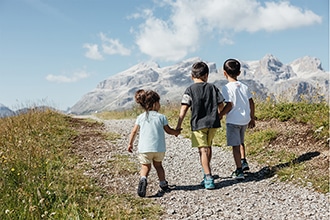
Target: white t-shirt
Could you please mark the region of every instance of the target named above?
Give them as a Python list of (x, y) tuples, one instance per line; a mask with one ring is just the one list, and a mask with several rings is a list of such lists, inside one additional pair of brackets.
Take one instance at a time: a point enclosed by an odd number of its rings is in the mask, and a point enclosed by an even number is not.
[(222, 89), (222, 94), (225, 100), (225, 102), (231, 102), (232, 104), (232, 108), (228, 114), (226, 116), (226, 123), (234, 124), (239, 125), (247, 125), (250, 121), (251, 120), (250, 115), (250, 110), (249, 99), (252, 98), (252, 94), (249, 90), (248, 86), (239, 81), (235, 81), (237, 82), (230, 82), (225, 85)]
[(168, 121), (165, 115), (159, 113), (155, 111), (149, 111), (148, 113), (146, 112), (143, 113), (138, 116), (136, 121), (135, 124), (139, 125), (140, 129), (139, 135), (138, 150), (139, 153), (154, 152), (164, 152), (166, 151), (165, 140), (165, 135), (164, 126), (168, 124)]

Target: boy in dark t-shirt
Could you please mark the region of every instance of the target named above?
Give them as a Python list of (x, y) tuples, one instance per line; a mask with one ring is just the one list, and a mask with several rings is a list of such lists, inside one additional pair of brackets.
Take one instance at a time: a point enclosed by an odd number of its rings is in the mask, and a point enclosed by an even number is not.
[(209, 73), (209, 69), (206, 63), (202, 62), (198, 62), (192, 65), (191, 75), (194, 83), (186, 89), (182, 98), (179, 117), (176, 129), (180, 129), (184, 118), (189, 108), (191, 108), (191, 117), (190, 121), (192, 134), (191, 137), (192, 147), (197, 147), (199, 152), (200, 160), (202, 168), (203, 168), (204, 176), (202, 183), (206, 189), (214, 189), (215, 187), (213, 178), (211, 172), (210, 163), (212, 155), (212, 149), (211, 147), (214, 136), (218, 128), (221, 126), (220, 121), (219, 114), (223, 107), (223, 103), (224, 99), (218, 88), (212, 84), (207, 83)]

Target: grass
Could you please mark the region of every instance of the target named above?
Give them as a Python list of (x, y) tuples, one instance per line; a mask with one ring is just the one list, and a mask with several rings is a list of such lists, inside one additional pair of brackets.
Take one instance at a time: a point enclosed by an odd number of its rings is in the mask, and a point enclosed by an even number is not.
[(269, 102), (258, 102), (256, 106), (257, 112), (256, 114), (259, 120), (268, 120), (273, 118), (277, 119), (281, 121), (286, 121), (291, 120), (296, 122), (309, 124), (313, 125), (313, 130), (315, 131), (322, 127), (322, 131), (316, 133), (316, 138), (320, 138), (329, 137), (329, 106), (326, 102), (318, 103), (299, 102), (295, 103), (282, 102), (277, 104)]
[[(72, 140), (80, 134), (73, 129), (68, 118), (62, 114), (49, 110), (43, 111), (33, 110), (18, 116), (0, 119), (0, 219), (107, 219), (153, 219), (158, 218), (162, 211), (159, 206), (154, 204), (150, 201), (137, 198), (131, 195), (110, 193), (105, 191), (95, 184), (95, 180), (83, 175), (84, 168), (76, 166), (79, 158), (70, 151)], [(126, 158), (122, 156), (116, 156), (114, 161), (109, 161), (109, 166), (123, 173), (135, 172), (133, 165), (129, 165)], [(105, 134), (104, 137), (114, 141), (118, 136), (111, 134)]]

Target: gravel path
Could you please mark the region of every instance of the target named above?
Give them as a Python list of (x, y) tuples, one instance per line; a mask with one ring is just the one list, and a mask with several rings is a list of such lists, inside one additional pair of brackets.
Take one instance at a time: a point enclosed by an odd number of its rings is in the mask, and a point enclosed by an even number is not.
[[(330, 209), (329, 211), (330, 198), (329, 193), (325, 195), (312, 191), (311, 189), (299, 187), (278, 181), (275, 177), (268, 178), (264, 175), (267, 170), (249, 161), (250, 171), (246, 176), (245, 180), (238, 181), (229, 177), (234, 168), (234, 163), (231, 151), (226, 151), (218, 147), (213, 147), (213, 155), (211, 163), (212, 170), (212, 174), (218, 178), (215, 181), (216, 189), (212, 190), (207, 190), (200, 186), (202, 178), (202, 173), (197, 150), (192, 148), (190, 144), (190, 140), (182, 137), (177, 137), (166, 135), (167, 150), (164, 162), (164, 166), (166, 174), (166, 178), (171, 186), (172, 190), (162, 195), (158, 193), (158, 182), (156, 173), (153, 167), (148, 179), (147, 198), (152, 199), (159, 203), (164, 208), (165, 212), (161, 219), (268, 219), (330, 219)], [(136, 160), (136, 153), (130, 154), (126, 151), (129, 134), (135, 120), (108, 120), (104, 123), (110, 131), (122, 134), (123, 138), (117, 142), (119, 152), (126, 154), (131, 156), (132, 160)], [(137, 175), (135, 182), (128, 184), (128, 191), (135, 195), (139, 177)]]

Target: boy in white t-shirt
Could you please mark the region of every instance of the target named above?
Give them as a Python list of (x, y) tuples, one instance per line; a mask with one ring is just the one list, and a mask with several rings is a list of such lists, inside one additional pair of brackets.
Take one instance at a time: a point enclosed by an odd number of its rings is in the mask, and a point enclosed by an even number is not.
[(252, 128), (255, 126), (255, 118), (254, 114), (255, 108), (254, 103), (251, 92), (249, 90), (248, 86), (237, 80), (237, 78), (240, 74), (240, 70), (241, 66), (237, 60), (233, 59), (229, 59), (225, 61), (223, 66), (224, 74), (228, 81), (228, 83), (223, 87), (221, 92), (225, 100), (226, 104), (222, 111), (220, 113), (220, 119), (226, 114), (226, 131), (227, 145), (232, 146), (234, 159), (236, 166), (236, 170), (232, 173), (232, 177), (238, 179), (244, 179), (244, 175), (243, 171), (250, 169), (246, 160), (244, 140), (244, 135), (247, 127)]

